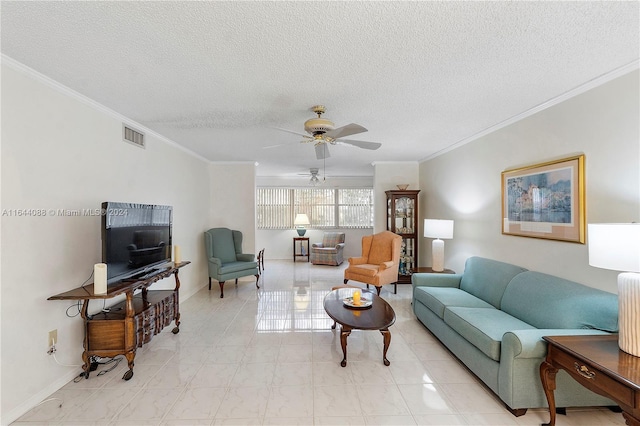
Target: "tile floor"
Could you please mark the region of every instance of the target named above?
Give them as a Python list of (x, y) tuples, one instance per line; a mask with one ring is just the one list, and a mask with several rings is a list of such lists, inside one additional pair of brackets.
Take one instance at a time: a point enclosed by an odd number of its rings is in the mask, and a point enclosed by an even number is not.
[[(515, 418), (412, 316), (409, 285), (400, 285), (396, 296), (386, 287), (381, 294), (394, 308), (398, 319), (391, 329), (392, 339), (388, 354), (391, 365), (386, 368), (382, 362), (382, 335), (376, 331), (353, 331), (348, 341), (348, 364), (345, 369), (339, 366), (342, 356), (338, 331), (331, 331), (332, 322), (323, 310), (323, 297), (331, 287), (342, 283), (344, 264), (339, 267), (312, 265), (298, 258), (298, 262), (267, 260), (259, 291), (250, 280), (242, 280), (236, 288), (231, 281), (226, 286), (224, 299), (219, 299), (219, 290), (205, 288), (181, 304), (181, 332), (177, 335), (171, 334), (169, 326), (137, 352), (133, 378), (129, 382), (121, 379), (126, 367), (125, 361), (115, 370), (101, 376), (93, 372), (88, 380), (68, 383), (45, 402), (24, 415), (13, 424), (88, 425), (476, 425), (538, 425), (549, 420), (546, 410), (529, 410), (525, 416)], [(622, 416), (601, 408), (568, 410), (568, 416), (559, 416), (557, 425), (624, 425)]]

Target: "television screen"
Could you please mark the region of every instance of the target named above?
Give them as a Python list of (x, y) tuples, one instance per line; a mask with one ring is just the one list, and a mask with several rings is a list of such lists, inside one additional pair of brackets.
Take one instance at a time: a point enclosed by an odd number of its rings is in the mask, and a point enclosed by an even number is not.
[(107, 284), (127, 279), (135, 279), (150, 275), (159, 270), (165, 264), (171, 261), (172, 243), (172, 207), (168, 206), (113, 202), (103, 202), (102, 207), (102, 262), (107, 264)]

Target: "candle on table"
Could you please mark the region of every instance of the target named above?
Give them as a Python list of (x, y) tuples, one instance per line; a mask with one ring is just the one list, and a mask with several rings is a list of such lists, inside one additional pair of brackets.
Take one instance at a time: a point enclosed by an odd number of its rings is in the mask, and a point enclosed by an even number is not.
[(360, 305), (361, 301), (361, 295), (360, 291), (355, 291), (353, 294), (353, 304), (356, 305)]
[(103, 263), (99, 263), (94, 265), (94, 294), (107, 294), (107, 265)]

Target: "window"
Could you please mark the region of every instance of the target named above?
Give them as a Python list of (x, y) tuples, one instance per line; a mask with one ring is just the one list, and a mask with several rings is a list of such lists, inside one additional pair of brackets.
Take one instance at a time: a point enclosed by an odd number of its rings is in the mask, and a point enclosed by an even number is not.
[(257, 229), (293, 229), (293, 220), (296, 213), (304, 213), (308, 215), (311, 223), (310, 228), (362, 228), (373, 227), (373, 214), (374, 208), (372, 188), (329, 189), (321, 188), (257, 188)]

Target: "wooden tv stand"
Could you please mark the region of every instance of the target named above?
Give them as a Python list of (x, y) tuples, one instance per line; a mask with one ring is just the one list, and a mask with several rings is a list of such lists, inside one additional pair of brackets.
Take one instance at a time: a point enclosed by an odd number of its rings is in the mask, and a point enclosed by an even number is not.
[[(180, 282), (178, 276), (179, 269), (191, 262), (187, 261), (176, 264), (169, 264), (167, 269), (149, 278), (132, 281), (125, 281), (110, 285), (106, 294), (96, 295), (93, 290), (93, 283), (48, 298), (48, 300), (83, 300), (81, 312), (85, 327), (84, 340), (84, 350), (82, 354), (84, 375), (88, 379), (91, 368), (91, 357), (113, 357), (124, 354), (128, 362), (129, 369), (122, 378), (127, 381), (132, 377), (136, 349), (151, 340), (154, 335), (159, 333), (174, 320), (175, 328), (171, 331), (176, 335), (179, 331), (180, 318), (179, 307), (179, 292)], [(108, 299), (125, 294), (125, 300), (104, 311), (92, 315), (88, 314), (89, 301), (93, 299)], [(175, 288), (171, 290), (151, 290), (147, 288), (157, 281), (172, 275), (175, 277)]]

